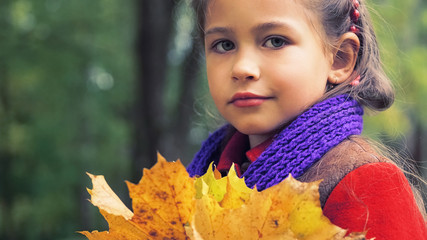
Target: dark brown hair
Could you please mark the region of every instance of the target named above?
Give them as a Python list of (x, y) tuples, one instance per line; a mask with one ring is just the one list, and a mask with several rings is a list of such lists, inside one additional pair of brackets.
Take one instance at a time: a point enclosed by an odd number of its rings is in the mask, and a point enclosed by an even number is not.
[[(332, 96), (347, 93), (355, 99), (361, 104), (373, 110), (381, 111), (390, 107), (394, 101), (394, 92), (391, 82), (384, 72), (382, 66), (378, 45), (368, 9), (364, 1), (359, 6), (360, 17), (356, 25), (359, 31), (358, 35), (360, 42), (360, 48), (356, 64), (353, 75), (346, 81), (336, 86), (326, 93), (326, 98)], [(325, 42), (325, 44), (334, 47), (342, 35), (348, 32), (353, 23), (350, 16), (353, 9), (353, 1), (349, 0), (302, 0), (302, 4), (317, 16), (320, 23), (323, 27), (323, 31), (319, 32), (325, 34), (322, 38)], [(352, 87), (349, 83), (359, 75), (361, 76), (360, 84)]]

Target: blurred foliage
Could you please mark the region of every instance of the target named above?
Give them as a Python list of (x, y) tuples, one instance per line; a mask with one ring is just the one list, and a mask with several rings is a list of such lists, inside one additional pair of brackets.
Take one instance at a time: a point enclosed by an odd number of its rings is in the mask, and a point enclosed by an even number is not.
[[(80, 239), (74, 231), (92, 229), (105, 229), (105, 224), (86, 200), (89, 196), (84, 188), (91, 184), (84, 172), (104, 175), (119, 195), (126, 195), (123, 179), (129, 179), (131, 164), (130, 146), (132, 131), (130, 118), (135, 82), (134, 42), (136, 29), (135, 1), (99, 0), (38, 0), (0, 0), (0, 239)], [(375, 21), (385, 67), (396, 86), (397, 98), (395, 105), (389, 110), (374, 117), (366, 117), (366, 135), (385, 140), (398, 147), (408, 144), (408, 150), (421, 161), (427, 161), (427, 153), (424, 149), (416, 156), (416, 145), (426, 146), (427, 110), (427, 3), (423, 0), (375, 0), (371, 5)], [(174, 89), (179, 88), (174, 80), (182, 65), (181, 51), (188, 52), (191, 35), (182, 35), (192, 29), (187, 11), (178, 10), (175, 35), (170, 48), (169, 65), (165, 99), (177, 102)], [(195, 101), (197, 110), (202, 114), (194, 114), (195, 123), (190, 131), (190, 144), (199, 144), (207, 135), (204, 109), (207, 92), (206, 84), (200, 84)]]
[[(386, 72), (395, 86), (396, 92), (396, 100), (394, 105), (388, 110), (373, 117), (366, 117), (366, 134), (374, 138), (388, 141), (392, 141), (391, 145), (396, 145), (397, 151), (408, 151), (417, 162), (426, 166), (427, 153), (423, 146), (427, 145), (427, 115), (425, 109), (427, 109), (427, 30), (427, 2), (422, 0), (410, 0), (406, 1), (390, 0), (375, 0), (371, 5), (375, 27), (382, 54), (382, 58)], [(407, 150), (404, 145), (408, 145)]]
[(45, 0), (41, 1), (21, 0), (1, 0), (0, 5), (0, 73), (0, 143), (1, 159), (0, 239), (76, 239), (75, 231), (82, 229), (84, 224), (100, 225), (91, 216), (92, 209), (88, 205), (85, 187), (91, 183), (84, 172), (106, 173), (111, 177), (121, 181), (129, 171), (128, 141), (130, 128), (126, 118), (126, 111), (131, 100), (129, 93), (133, 82), (132, 52), (133, 48), (133, 3), (129, 1), (95, 0), (85, 1)]

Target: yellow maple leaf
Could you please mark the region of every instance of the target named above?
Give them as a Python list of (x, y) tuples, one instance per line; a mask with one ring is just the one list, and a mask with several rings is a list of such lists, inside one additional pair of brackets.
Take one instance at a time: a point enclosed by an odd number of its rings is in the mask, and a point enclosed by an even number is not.
[[(241, 186), (238, 188), (234, 187), (231, 180), (236, 174), (230, 171), (227, 187), (227, 191), (222, 201), (218, 202), (212, 196), (206, 195), (196, 201), (196, 208), (191, 227), (195, 233), (199, 238), (194, 237), (193, 239), (236, 239), (244, 237), (244, 239), (343, 239), (346, 231), (332, 224), (322, 213), (320, 206), (318, 190), (319, 182), (307, 183), (301, 183), (294, 179), (290, 176), (279, 184), (260, 192)], [(222, 204), (230, 195), (232, 199), (232, 204)], [(237, 182), (244, 182), (238, 178)], [(189, 228), (186, 232), (190, 232)]]
[(189, 177), (185, 168), (179, 161), (175, 162), (168, 162), (160, 155), (158, 155), (158, 163), (149, 170), (144, 169), (143, 177), (138, 184), (127, 183), (132, 201), (132, 205), (134, 214), (120, 207), (111, 207), (99, 200), (103, 196), (107, 198), (104, 202), (111, 203), (115, 205), (124, 204), (110, 199), (115, 199), (116, 195), (101, 193), (105, 189), (110, 189), (107, 184), (99, 181), (102, 176), (92, 176), (93, 190), (88, 191), (91, 195), (91, 202), (98, 207), (109, 224), (110, 232), (82, 232), (89, 240), (108, 239), (187, 239), (184, 227), (185, 223), (189, 222), (193, 210), (195, 190), (194, 185), (194, 179)]
[(233, 165), (230, 169), (229, 174), (225, 177), (222, 178), (220, 174), (217, 169), (212, 170), (212, 163), (205, 174), (195, 180), (196, 198), (199, 199), (206, 195), (212, 196), (219, 203), (221, 207), (226, 208), (235, 208), (239, 207), (246, 202), (250, 195), (253, 190), (247, 187), (243, 179), (239, 178), (236, 173)]
[(122, 215), (126, 220), (132, 218), (133, 214), (123, 203), (119, 198), (108, 185), (105, 180), (104, 176), (97, 176), (87, 173), (92, 180), (93, 190), (87, 189), (92, 197), (90, 201), (94, 205), (98, 207), (107, 213), (112, 214), (118, 215)]
[(201, 198), (204, 195), (210, 195), (214, 197), (216, 201), (220, 202), (221, 201), (222, 201), (227, 190), (227, 179), (225, 178), (221, 178), (221, 176), (219, 172), (215, 169), (215, 171), (212, 170), (212, 163), (205, 174), (195, 180), (196, 196), (197, 199)]
[(108, 185), (102, 176), (89, 175), (93, 183), (93, 190), (88, 190), (91, 195), (91, 202), (98, 208), (109, 224), (109, 232), (80, 232), (91, 240), (144, 239), (192, 239), (196, 240), (231, 239), (284, 239), (318, 240), (335, 239), (365, 239), (363, 234), (352, 234), (345, 238), (346, 231), (330, 223), (329, 219), (323, 216), (320, 206), (318, 188), (320, 182), (306, 183), (301, 183), (290, 176), (279, 184), (260, 192), (255, 189), (248, 188), (242, 179), (237, 177), (233, 166), (227, 176), (222, 178), (217, 170), (212, 170), (212, 165), (206, 174), (199, 178), (190, 178), (183, 165), (179, 162), (168, 162), (158, 154), (158, 162), (151, 170), (144, 169), (143, 177), (138, 184), (127, 183), (133, 203), (133, 213), (121, 202)]
[(241, 207), (248, 201), (250, 197), (252, 192), (256, 192), (258, 191), (248, 188), (243, 179), (238, 177), (235, 171), (234, 164), (230, 169), (230, 170), (226, 178), (227, 179), (226, 192), (222, 201), (219, 203), (221, 207), (228, 209), (233, 209)]

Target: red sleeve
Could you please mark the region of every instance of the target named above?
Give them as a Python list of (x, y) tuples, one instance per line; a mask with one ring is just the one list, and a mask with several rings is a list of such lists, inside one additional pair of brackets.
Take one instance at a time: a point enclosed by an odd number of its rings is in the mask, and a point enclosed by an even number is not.
[(349, 230), (349, 232), (363, 232), (367, 230), (367, 237), (371, 238), (375, 237), (376, 240), (419, 240), (427, 240), (427, 228), (425, 220), (417, 207), (416, 203), (409, 184), (403, 173), (394, 164), (388, 163), (372, 163), (361, 166), (344, 177), (331, 193), (323, 209), (325, 215), (336, 225)]

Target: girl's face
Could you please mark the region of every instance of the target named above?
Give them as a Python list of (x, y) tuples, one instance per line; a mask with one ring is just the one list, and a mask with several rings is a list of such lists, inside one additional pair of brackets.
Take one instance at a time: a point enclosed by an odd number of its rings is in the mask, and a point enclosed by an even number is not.
[(248, 135), (252, 147), (262, 142), (291, 121), (318, 100), (324, 93), (333, 58), (333, 53), (327, 53), (303, 6), (292, 0), (211, 0), (208, 6), (205, 29), (205, 45), (208, 80), (211, 94), (218, 109), (225, 119), (241, 132)]

